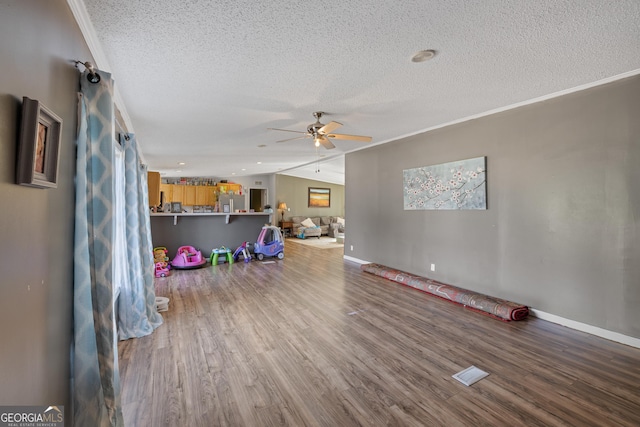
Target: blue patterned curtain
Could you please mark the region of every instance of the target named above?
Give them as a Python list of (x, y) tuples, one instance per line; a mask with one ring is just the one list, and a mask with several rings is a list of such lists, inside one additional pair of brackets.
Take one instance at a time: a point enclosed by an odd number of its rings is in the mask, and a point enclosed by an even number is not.
[(77, 146), (75, 230), (74, 271), (74, 320), (73, 387), (74, 424), (80, 426), (123, 426), (121, 408), (117, 348), (115, 333), (113, 290), (113, 237), (114, 233), (113, 196), (114, 123), (113, 82), (109, 73), (100, 71), (100, 83), (89, 83), (86, 70), (81, 77), (81, 92), (79, 96), (79, 124)]
[(156, 328), (162, 324), (162, 316), (157, 312), (155, 300), (153, 251), (150, 227), (147, 178), (147, 169), (140, 162), (135, 138), (133, 134), (121, 137), (121, 144), (125, 152), (125, 192), (127, 268), (128, 276), (120, 286), (120, 292), (118, 304), (118, 335), (121, 340), (148, 335)]

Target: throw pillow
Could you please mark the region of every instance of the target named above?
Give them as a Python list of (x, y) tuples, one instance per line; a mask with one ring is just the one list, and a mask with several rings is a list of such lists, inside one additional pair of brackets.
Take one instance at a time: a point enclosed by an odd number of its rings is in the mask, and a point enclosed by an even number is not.
[(306, 228), (311, 228), (315, 227), (315, 225), (313, 221), (309, 218), (308, 218), (301, 222), (301, 225), (305, 227)]
[(340, 217), (337, 217), (336, 220), (337, 223), (344, 226), (345, 224), (345, 219)]

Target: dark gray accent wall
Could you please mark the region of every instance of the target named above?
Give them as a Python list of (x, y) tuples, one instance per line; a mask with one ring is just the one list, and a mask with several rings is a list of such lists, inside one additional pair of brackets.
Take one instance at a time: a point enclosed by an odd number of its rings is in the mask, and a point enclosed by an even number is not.
[[(70, 421), (70, 347), (72, 339), (74, 195), (75, 150), (78, 73), (71, 59), (93, 60), (69, 8), (64, 0), (50, 0), (0, 1), (0, 201), (0, 376), (0, 405), (65, 405), (66, 419)], [(58, 184), (57, 189), (39, 189), (15, 185), (15, 167), (22, 96), (38, 99), (63, 119)]]
[[(636, 76), (590, 89), (425, 133), (346, 155), (346, 217), (349, 224), (344, 255), (372, 262), (377, 262), (465, 288), (516, 301), (548, 313), (633, 337), (640, 337), (640, 153), (640, 77)], [(403, 211), (403, 170), (480, 156), (487, 156), (488, 206), (487, 211)], [(434, 273), (429, 270), (432, 263), (437, 267)]]
[[(286, 202), (289, 209), (284, 216), (287, 219), (293, 216), (344, 216), (345, 212), (345, 187), (342, 185), (277, 174), (276, 177), (276, 204), (272, 206), (277, 214), (276, 223), (281, 219), (281, 212), (277, 211), (277, 207), (280, 202)], [(326, 208), (308, 208), (308, 187), (327, 188), (331, 189), (330, 207)]]
[(192, 246), (201, 251), (204, 257), (210, 257), (212, 249), (224, 246), (234, 251), (244, 242), (255, 243), (264, 225), (269, 223), (270, 215), (266, 214), (254, 215), (230, 215), (229, 224), (225, 223), (225, 215), (194, 215), (178, 216), (174, 226), (174, 216), (154, 216), (150, 217), (153, 245), (155, 247), (162, 246), (167, 248), (169, 252), (168, 256), (172, 259), (176, 256), (178, 248), (182, 246)]

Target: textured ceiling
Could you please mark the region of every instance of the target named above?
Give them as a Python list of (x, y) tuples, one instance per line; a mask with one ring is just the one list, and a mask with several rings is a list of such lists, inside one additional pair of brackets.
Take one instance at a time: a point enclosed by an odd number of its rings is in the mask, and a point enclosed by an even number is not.
[[(272, 173), (311, 163), (309, 178), (321, 180), (322, 173), (315, 172), (319, 154), (328, 159), (368, 145), (361, 142), (338, 140), (334, 150), (316, 149), (310, 139), (278, 143), (274, 142), (297, 135), (266, 129), (272, 127), (304, 131), (313, 120), (312, 111), (326, 111), (323, 123), (335, 120), (345, 125), (334, 132), (373, 136), (372, 145), (498, 109), (612, 78), (640, 72), (640, 3), (636, 0), (551, 0), (529, 1), (412, 0), (400, 1), (326, 0), (321, 2), (240, 0), (67, 0), (82, 26), (99, 68), (112, 72), (126, 111), (150, 170), (158, 170), (166, 176), (237, 176)], [(410, 57), (420, 49), (436, 49), (437, 55), (426, 63), (412, 63)], [(342, 175), (332, 167), (332, 176), (326, 180), (339, 183)]]

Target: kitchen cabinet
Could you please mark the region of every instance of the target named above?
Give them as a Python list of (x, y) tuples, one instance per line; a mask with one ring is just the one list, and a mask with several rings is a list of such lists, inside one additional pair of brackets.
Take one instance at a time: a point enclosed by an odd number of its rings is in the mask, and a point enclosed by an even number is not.
[(196, 196), (195, 205), (211, 205), (211, 206), (215, 205), (216, 199), (215, 191), (217, 187), (211, 186), (196, 186)]
[(213, 206), (216, 202), (216, 186), (211, 186), (171, 184), (161, 184), (160, 189), (164, 194), (164, 203), (179, 202), (184, 206), (203, 205)]
[(170, 184), (161, 183), (160, 186), (160, 190), (164, 195), (164, 203), (170, 203), (174, 200), (172, 200), (173, 194), (173, 186), (174, 185)]
[(185, 197), (185, 192), (184, 190), (186, 186), (184, 185), (180, 185), (172, 184), (172, 197), (171, 202), (179, 202), (185, 205), (184, 201)]
[(229, 183), (220, 183), (216, 186), (220, 194), (228, 194), (229, 191), (233, 191), (233, 194), (240, 194), (240, 193), (242, 189), (242, 185), (241, 184)]
[(160, 198), (160, 191), (161, 180), (160, 173), (158, 172), (149, 171), (147, 174), (148, 188), (149, 206), (159, 206), (161, 201)]
[(239, 195), (242, 191), (242, 185), (233, 183), (223, 183), (216, 186), (208, 185), (194, 185), (170, 184), (158, 183), (158, 206), (160, 201), (160, 192), (164, 193), (164, 203), (179, 202), (184, 206), (205, 205), (214, 206), (218, 200), (218, 194), (227, 196), (230, 191), (235, 195)]
[(194, 186), (188, 185), (186, 186), (182, 186), (183, 188), (183, 196), (182, 205), (185, 206), (192, 206), (196, 204), (196, 192), (197, 186)]

